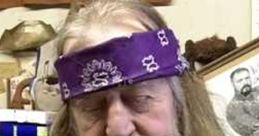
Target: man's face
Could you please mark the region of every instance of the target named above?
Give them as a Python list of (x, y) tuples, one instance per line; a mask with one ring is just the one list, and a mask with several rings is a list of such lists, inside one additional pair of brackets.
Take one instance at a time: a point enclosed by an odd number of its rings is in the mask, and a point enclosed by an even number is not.
[(241, 93), (241, 94), (246, 96), (247, 95), (252, 91), (251, 88), (252, 90), (251, 86), (252, 82), (248, 71), (242, 70), (244, 71), (240, 71), (236, 73), (233, 77), (233, 83), (234, 87), (237, 92), (237, 93)]
[(165, 79), (157, 79), (143, 82), (132, 86), (124, 87), (120, 87), (116, 88), (92, 93), (78, 98), (74, 98), (71, 102), (73, 113), (78, 130), (80, 136), (179, 136), (177, 129), (176, 121), (177, 119), (175, 105), (170, 87)]
[[(134, 85), (125, 87), (119, 87), (107, 90), (87, 94), (79, 98), (75, 98), (70, 102), (77, 127), (80, 136), (179, 136), (176, 122), (177, 118), (175, 104), (173, 98), (172, 91), (168, 83), (165, 79), (158, 79), (147, 81)], [(135, 32), (143, 32), (148, 30), (139, 20), (136, 20), (135, 15), (131, 16), (126, 15), (121, 17), (113, 23), (105, 26), (93, 26), (87, 30), (87, 33), (92, 34), (86, 37), (87, 45), (76, 44), (78, 40), (70, 39), (65, 42), (63, 53), (66, 54), (85, 48), (92, 47), (115, 37), (128, 36)]]

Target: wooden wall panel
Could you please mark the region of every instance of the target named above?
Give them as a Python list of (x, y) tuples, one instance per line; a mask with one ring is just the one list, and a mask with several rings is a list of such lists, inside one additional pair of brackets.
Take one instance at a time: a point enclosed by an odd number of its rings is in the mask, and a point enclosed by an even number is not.
[(22, 4), (22, 0), (0, 0), (0, 9), (5, 8), (14, 7), (23, 5)]
[(23, 0), (23, 3), (26, 4), (43, 4), (46, 5), (44, 4), (49, 5), (62, 4), (66, 4), (70, 3), (70, 0)]
[(169, 5), (170, 4), (172, 0), (146, 0), (149, 2), (154, 5), (161, 5), (159, 6), (164, 5)]
[[(65, 4), (69, 4), (70, 2), (70, 0), (0, 0), (0, 9), (13, 7), (22, 6), (26, 5), (27, 6), (31, 4), (36, 5), (34, 4), (41, 5), (50, 5)], [(154, 5), (168, 5), (170, 4), (172, 0), (146, 0), (149, 2)]]

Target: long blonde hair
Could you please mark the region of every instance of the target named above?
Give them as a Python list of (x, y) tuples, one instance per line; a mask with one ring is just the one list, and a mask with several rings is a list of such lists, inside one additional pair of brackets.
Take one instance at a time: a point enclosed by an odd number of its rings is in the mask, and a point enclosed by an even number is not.
[[(129, 15), (134, 17), (149, 30), (152, 30), (166, 27), (166, 24), (157, 11), (150, 5), (144, 2), (137, 0), (89, 0), (86, 2), (80, 1), (79, 4), (73, 2), (66, 24), (60, 32), (57, 41), (57, 45), (59, 48), (59, 54), (62, 54), (63, 50), (63, 45), (66, 40), (70, 38), (84, 39), (80, 37), (87, 37), (87, 29), (94, 24), (104, 25), (108, 23), (112, 23), (113, 19), (121, 15)], [(170, 84), (172, 88), (172, 92), (177, 102), (178, 124), (178, 128), (182, 136), (224, 136), (218, 124), (205, 87), (202, 81), (197, 77), (195, 73), (186, 72), (183, 76), (169, 78)], [(51, 133), (52, 136), (77, 136), (76, 124), (72, 115), (68, 100), (63, 106), (58, 114), (56, 119), (52, 126)], [(79, 8), (80, 5), (83, 5), (83, 8)]]

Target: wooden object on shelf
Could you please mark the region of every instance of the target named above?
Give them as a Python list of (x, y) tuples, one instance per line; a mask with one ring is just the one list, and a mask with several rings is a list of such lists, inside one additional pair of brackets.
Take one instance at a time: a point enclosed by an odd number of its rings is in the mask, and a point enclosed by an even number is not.
[(5, 8), (14, 7), (23, 5), (22, 2), (22, 0), (0, 0), (0, 9)]
[(70, 3), (70, 0), (23, 0), (23, 3), (26, 4), (39, 4), (50, 5), (61, 4), (65, 4)]
[(9, 100), (10, 100), (9, 108), (22, 109), (33, 109), (33, 104), (32, 99), (30, 96), (29, 89), (28, 85), (29, 86), (31, 78), (33, 78), (35, 74), (35, 68), (37, 57), (37, 52), (33, 51), (27, 51), (25, 52), (17, 52), (13, 54), (18, 61), (21, 68), (22, 69), (19, 75), (10, 78), (10, 95)]
[(16, 87), (14, 96), (13, 96), (10, 106), (10, 108), (15, 109), (24, 109), (24, 105), (32, 104), (30, 103), (33, 102), (27, 99), (22, 97), (23, 90), (28, 86), (29, 86), (32, 81), (32, 78), (28, 78), (23, 80), (16, 86)]

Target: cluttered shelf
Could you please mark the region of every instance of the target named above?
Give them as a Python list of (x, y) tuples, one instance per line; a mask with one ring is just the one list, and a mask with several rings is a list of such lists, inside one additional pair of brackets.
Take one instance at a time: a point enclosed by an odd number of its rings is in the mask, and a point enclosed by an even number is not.
[[(53, 45), (51, 43), (52, 38), (55, 37), (56, 33), (52, 26), (40, 20), (27, 20), (18, 24), (12, 29), (5, 29), (0, 40), (0, 114), (0, 136), (48, 136), (51, 124), (55, 116), (55, 112), (62, 106), (61, 95), (58, 90), (59, 89), (57, 83), (51, 78), (52, 62), (52, 58), (57, 51), (52, 48), (48, 48)], [(43, 44), (47, 46), (39, 47)], [(15, 43), (19, 41), (18, 45)], [(48, 78), (41, 78), (46, 77)]]

